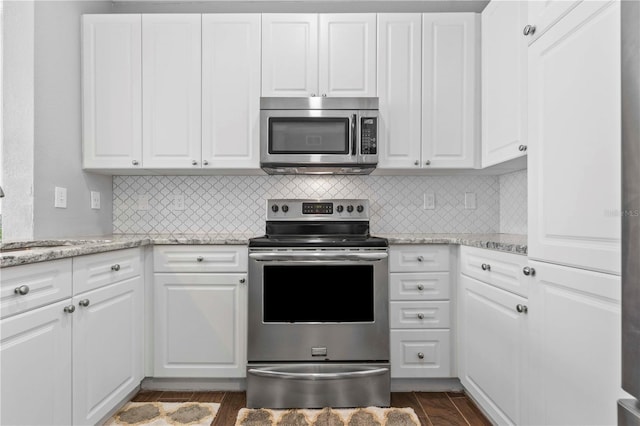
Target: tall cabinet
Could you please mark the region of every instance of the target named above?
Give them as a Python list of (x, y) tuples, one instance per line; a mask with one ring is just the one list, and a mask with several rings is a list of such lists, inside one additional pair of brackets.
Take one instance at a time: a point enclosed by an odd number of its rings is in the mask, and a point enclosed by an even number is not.
[(380, 101), (381, 123), (379, 168), (392, 169), (455, 168), (473, 168), (478, 166), (479, 116), (477, 110), (479, 98), (478, 73), (479, 62), (478, 58), (479, 44), (477, 14), (467, 13), (443, 13), (439, 14), (378, 14), (378, 94)]

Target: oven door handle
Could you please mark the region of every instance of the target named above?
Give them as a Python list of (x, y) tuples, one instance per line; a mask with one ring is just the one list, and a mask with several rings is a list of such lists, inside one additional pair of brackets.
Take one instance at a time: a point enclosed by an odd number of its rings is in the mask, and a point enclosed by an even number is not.
[(260, 261), (325, 261), (329, 260), (366, 261), (379, 261), (388, 258), (388, 253), (334, 253), (328, 252), (308, 253), (277, 253), (269, 252), (267, 253), (250, 253), (248, 258)]
[(363, 378), (386, 374), (389, 372), (389, 368), (377, 368), (375, 369), (336, 373), (299, 373), (280, 371), (257, 369), (249, 369), (248, 373), (253, 375), (271, 378), (301, 380), (335, 380), (355, 378)]

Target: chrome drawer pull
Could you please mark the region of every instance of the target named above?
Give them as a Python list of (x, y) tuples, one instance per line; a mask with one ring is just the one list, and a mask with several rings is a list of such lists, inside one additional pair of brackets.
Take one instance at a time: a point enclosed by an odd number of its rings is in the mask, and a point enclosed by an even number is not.
[(240, 284), (244, 284), (246, 283), (246, 279), (245, 278), (241, 278), (239, 281)]
[(204, 258), (203, 256), (199, 256), (196, 258), (197, 262), (201, 262), (205, 259)]
[(526, 276), (534, 276), (535, 274), (535, 269), (527, 266), (523, 268), (523, 274)]
[(417, 287), (418, 290), (420, 291), (424, 290), (424, 285), (422, 284), (418, 284)]
[(73, 305), (67, 305), (69, 306), (65, 306), (63, 310), (64, 310), (65, 313), (73, 313), (75, 310), (75, 306)]
[(14, 289), (14, 292), (15, 294), (24, 295), (28, 294), (30, 290), (29, 286), (25, 285), (22, 285)]
[(120, 266), (119, 264), (115, 264), (111, 266), (111, 270), (114, 271), (119, 271), (121, 267)]
[(424, 257), (422, 256), (418, 256), (417, 259), (418, 262), (422, 262), (424, 261)]
[(491, 270), (491, 268), (490, 264), (485, 264), (484, 262), (481, 266), (482, 270), (489, 271)]
[(516, 311), (519, 313), (528, 313), (528, 308), (526, 305), (518, 304), (516, 307)]
[(90, 303), (89, 299), (83, 299), (78, 302), (80, 307), (88, 307)]
[(423, 318), (424, 320), (424, 314), (422, 313), (418, 313), (417, 315), (418, 319), (422, 320)]
[(417, 354), (417, 355), (419, 359), (424, 359), (424, 353), (420, 352)]
[(335, 380), (362, 377), (367, 377), (385, 374), (389, 372), (389, 368), (378, 368), (376, 369), (364, 370), (348, 372), (332, 373), (301, 373), (263, 369), (249, 369), (247, 374), (271, 378), (305, 380)]

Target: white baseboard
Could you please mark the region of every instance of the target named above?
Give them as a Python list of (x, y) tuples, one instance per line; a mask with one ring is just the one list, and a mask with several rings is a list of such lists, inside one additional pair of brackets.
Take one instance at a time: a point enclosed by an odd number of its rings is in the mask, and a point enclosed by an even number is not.
[(407, 392), (414, 391), (435, 392), (458, 391), (464, 390), (458, 378), (433, 378), (427, 379), (424, 378), (420, 379), (391, 379), (391, 392)]
[(246, 391), (246, 379), (242, 378), (222, 378), (218, 379), (210, 378), (162, 378), (146, 377), (142, 382), (141, 389), (146, 390), (169, 391)]

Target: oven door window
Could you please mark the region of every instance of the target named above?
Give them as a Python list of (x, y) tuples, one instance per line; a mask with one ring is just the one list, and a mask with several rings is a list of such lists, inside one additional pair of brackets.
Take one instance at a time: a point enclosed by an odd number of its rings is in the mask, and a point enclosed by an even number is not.
[(325, 323), (358, 322), (374, 322), (374, 274), (372, 265), (278, 265), (264, 267), (263, 284), (263, 322), (268, 323), (300, 323), (321, 322)]
[(271, 117), (269, 121), (269, 154), (349, 154), (349, 118), (343, 117)]

